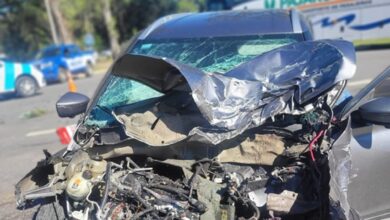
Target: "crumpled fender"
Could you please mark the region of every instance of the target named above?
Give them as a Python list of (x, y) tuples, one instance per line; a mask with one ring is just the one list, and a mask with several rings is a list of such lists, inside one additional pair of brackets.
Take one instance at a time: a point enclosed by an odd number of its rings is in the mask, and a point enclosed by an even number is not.
[(63, 155), (67, 148), (65, 148), (52, 155), (45, 151), (46, 158), (38, 162), (36, 167), (23, 177), (15, 186), (15, 191), (16, 203), (18, 208), (27, 208), (36, 204), (32, 203), (25, 203), (28, 201), (32, 201), (36, 199), (54, 196), (62, 191), (57, 190), (54, 186), (56, 179), (52, 178), (50, 180), (50, 175), (55, 174), (54, 164), (59, 161), (57, 159)]

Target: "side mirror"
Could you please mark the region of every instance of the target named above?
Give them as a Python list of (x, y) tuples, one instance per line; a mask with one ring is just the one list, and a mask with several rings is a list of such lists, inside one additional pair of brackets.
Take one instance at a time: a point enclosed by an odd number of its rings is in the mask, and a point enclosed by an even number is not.
[(87, 108), (89, 102), (89, 98), (82, 94), (69, 92), (65, 94), (57, 101), (56, 106), (57, 112), (59, 117), (71, 117), (69, 118), (75, 117), (75, 116), (85, 112)]
[(374, 124), (383, 125), (386, 127), (390, 127), (390, 97), (378, 97), (362, 105), (359, 109), (360, 117), (366, 122)]

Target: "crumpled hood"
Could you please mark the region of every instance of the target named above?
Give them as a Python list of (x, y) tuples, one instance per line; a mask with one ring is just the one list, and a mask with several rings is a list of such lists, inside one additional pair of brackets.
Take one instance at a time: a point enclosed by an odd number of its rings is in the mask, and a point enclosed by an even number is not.
[(192, 91), (192, 96), (201, 113), (212, 127), (197, 127), (192, 130), (189, 135), (198, 134), (214, 144), (218, 144), (224, 140), (232, 138), (251, 128), (259, 126), (264, 123), (266, 119), (282, 113), (291, 114), (304, 112), (303, 106), (332, 87), (338, 82), (352, 78), (356, 70), (355, 59), (355, 52), (352, 43), (341, 40), (321, 40), (296, 43), (281, 47), (256, 57), (250, 61), (242, 64), (236, 68), (224, 74), (214, 73), (206, 73), (200, 70), (167, 58), (142, 56), (127, 54), (118, 59), (112, 68), (112, 74), (141, 82), (161, 92), (165, 93), (175, 90), (185, 90)]

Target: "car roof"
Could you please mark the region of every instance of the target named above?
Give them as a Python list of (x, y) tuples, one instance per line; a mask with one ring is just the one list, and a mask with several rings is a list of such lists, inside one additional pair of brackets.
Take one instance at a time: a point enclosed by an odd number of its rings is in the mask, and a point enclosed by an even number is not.
[(167, 16), (159, 19), (151, 25), (140, 35), (139, 39), (158, 39), (181, 38), (197, 38), (210, 37), (233, 36), (243, 36), (288, 33), (302, 33), (300, 17), (295, 10), (238, 10), (234, 11), (221, 11), (215, 12), (193, 13), (176, 14)]

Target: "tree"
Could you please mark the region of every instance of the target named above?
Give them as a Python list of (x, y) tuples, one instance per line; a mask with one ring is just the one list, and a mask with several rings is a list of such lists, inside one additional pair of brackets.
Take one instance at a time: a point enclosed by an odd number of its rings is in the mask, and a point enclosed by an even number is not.
[(113, 11), (115, 11), (115, 17), (118, 24), (117, 27), (119, 31), (120, 35), (120, 41), (123, 42), (128, 40), (137, 32), (145, 28), (154, 21), (160, 17), (177, 12), (178, 6), (177, 8), (178, 1), (174, 0), (158, 0), (160, 1), (152, 0), (124, 0), (122, 1), (116, 1), (113, 5)]
[(177, 12), (189, 12), (198, 11), (199, 9), (199, 7), (195, 1), (191, 0), (179, 0), (177, 4)]
[(52, 42), (51, 40), (48, 22), (43, 1), (39, 0), (19, 1), (21, 0), (9, 0), (3, 2), (3, 8), (0, 8), (0, 42), (3, 51), (7, 56), (16, 60), (28, 60), (42, 47)]
[(46, 12), (47, 12), (48, 19), (50, 27), (52, 37), (53, 41), (54, 44), (58, 44), (59, 42), (55, 24), (54, 19), (52, 13), (53, 15), (51, 8), (49, 0), (44, 0)]
[(116, 28), (115, 21), (112, 15), (111, 11), (111, 7), (110, 0), (102, 0), (103, 6), (103, 15), (107, 31), (108, 32), (110, 45), (113, 56), (113, 58), (115, 58), (119, 55), (120, 51), (120, 47), (118, 41), (118, 34)]
[[(168, 14), (183, 12), (203, 10), (205, 0), (97, 0), (48, 0), (51, 2), (50, 7), (55, 18), (56, 28), (65, 43), (75, 42), (82, 45), (85, 34), (92, 34), (96, 40), (95, 49), (102, 49), (111, 48), (115, 57), (119, 52), (119, 43), (128, 41), (135, 33), (145, 28), (158, 18)], [(0, 37), (1, 51), (11, 57), (25, 60), (30, 58), (40, 49), (52, 43), (48, 18), (43, 0), (0, 0)]]
[(63, 13), (64, 17), (67, 21), (68, 28), (72, 31), (73, 35), (74, 42), (79, 44), (81, 47), (84, 43), (83, 40), (86, 34), (92, 34), (95, 40), (95, 49), (101, 50), (109, 47), (109, 43), (108, 36), (105, 25), (104, 19), (102, 15), (102, 2), (94, 0), (61, 0), (61, 10)]
[(51, 9), (55, 18), (56, 23), (62, 39), (63, 44), (64, 43), (72, 43), (73, 41), (72, 33), (69, 30), (67, 26), (67, 23), (63, 16), (63, 15), (60, 9), (60, 1), (58, 0), (51, 0), (50, 3)]

